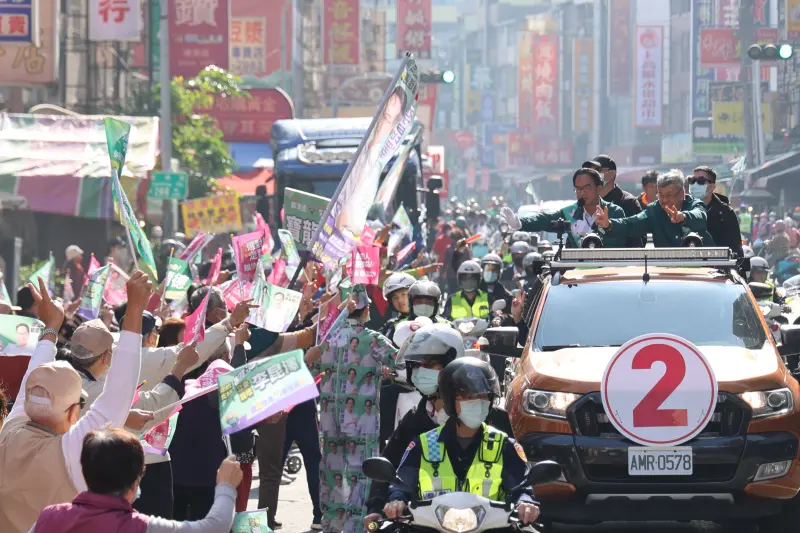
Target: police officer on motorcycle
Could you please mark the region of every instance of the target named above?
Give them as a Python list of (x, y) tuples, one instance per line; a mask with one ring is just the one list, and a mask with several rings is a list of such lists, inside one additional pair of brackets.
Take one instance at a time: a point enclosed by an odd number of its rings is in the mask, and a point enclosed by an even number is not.
[(461, 290), (450, 296), (447, 301), (443, 313), (445, 319), (453, 321), (463, 318), (475, 318), (488, 319), (490, 310), (488, 293), (479, 289), (482, 271), (480, 266), (475, 260), (467, 260), (460, 265), (457, 272), (457, 283)]
[(767, 300), (780, 304), (784, 304), (784, 298), (780, 295), (779, 295), (774, 283), (769, 277), (770, 273), (770, 268), (767, 260), (761, 257), (752, 257), (750, 260), (750, 271), (748, 279), (748, 282), (754, 282), (766, 284), (772, 287), (772, 296)]
[(402, 272), (398, 272), (389, 276), (386, 280), (383, 286), (383, 293), (384, 299), (388, 302), (390, 309), (399, 315), (387, 321), (381, 329), (381, 333), (388, 338), (392, 339), (396, 328), (399, 323), (408, 320), (410, 312), (409, 298), (408, 295), (409, 289), (416, 280), (410, 275)]
[(406, 486), (390, 485), (389, 501), (384, 508), (385, 515), (392, 520), (404, 515), (407, 502), (415, 498), (428, 499), (449, 492), (467, 492), (480, 495), (494, 501), (504, 501), (507, 495), (511, 501), (516, 503), (519, 520), (525, 525), (535, 522), (540, 513), (532, 497), (532, 489), (528, 487), (514, 494), (505, 494), (525, 481), (527, 459), (520, 445), (507, 434), (485, 423), (492, 404), (500, 395), (498, 378), (489, 364), (477, 358), (463, 357), (449, 363), (439, 375), (439, 395), (449, 418), (446, 423), (419, 435), (407, 447), (398, 469), (398, 475), (409, 488), (416, 489), (417, 495), (407, 492)]
[(448, 321), (439, 315), (439, 309), (441, 297), (441, 290), (437, 284), (431, 281), (424, 280), (414, 281), (408, 291), (408, 298), (410, 305), (410, 311), (409, 320), (413, 320), (418, 317), (425, 317), (429, 318), (435, 323), (450, 325)]
[(513, 296), (499, 281), (503, 268), (503, 261), (501, 257), (494, 253), (488, 253), (481, 259), (480, 263), (482, 270), (482, 278), (479, 285), (480, 289), (488, 293), (490, 309), (497, 300), (504, 300), (506, 304), (506, 313), (510, 308)]
[(522, 262), (525, 256), (532, 251), (531, 245), (524, 241), (517, 241), (512, 244), (510, 251), (512, 258), (512, 264), (503, 271), (500, 279), (506, 287), (512, 286), (516, 278), (520, 277), (524, 274), (523, 269)]

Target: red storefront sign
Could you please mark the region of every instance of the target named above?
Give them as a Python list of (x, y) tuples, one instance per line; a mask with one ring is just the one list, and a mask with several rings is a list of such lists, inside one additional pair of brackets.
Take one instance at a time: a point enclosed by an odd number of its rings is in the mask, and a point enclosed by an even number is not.
[(572, 166), (573, 162), (572, 149), (572, 141), (565, 139), (559, 139), (540, 137), (532, 139), (532, 145), (533, 163), (535, 166), (568, 167)]
[(739, 42), (734, 29), (730, 28), (701, 28), (700, 33), (700, 63), (703, 68), (722, 68), (730, 66), (736, 66), (740, 64), (739, 49)]
[[(238, 0), (231, 2), (230, 15), (230, 70), (239, 75), (269, 76), (274, 73), (280, 73), (283, 58), (283, 65), (287, 70), (291, 69), (292, 48), (294, 44), (291, 5), (291, 0)], [(287, 10), (283, 7), (288, 3)], [(288, 80), (289, 74), (284, 73)]]
[(270, 140), (272, 126), (275, 121), (283, 119), (291, 119), (294, 115), (293, 105), (289, 97), (281, 89), (249, 89), (251, 98), (242, 97), (234, 98), (217, 98), (212, 109), (207, 113), (216, 119), (226, 141), (231, 142), (266, 142)]
[(517, 101), (518, 105), (518, 110), (517, 114), (518, 118), (517, 126), (521, 129), (532, 129), (533, 125), (534, 87), (533, 35), (531, 32), (523, 32), (520, 36), (518, 47), (518, 86), (517, 91), (518, 97)]
[(630, 0), (609, 0), (609, 20), (613, 22), (609, 36), (609, 75), (608, 90), (610, 95), (619, 96), (630, 96), (632, 64), (631, 48), (632, 40), (631, 28), (632, 30)]
[(405, 52), (412, 52), (417, 59), (429, 59), (431, 55), (432, 11), (432, 0), (398, 0), (397, 9), (397, 42), (398, 56), (402, 58)]
[(194, 77), (207, 66), (214, 65), (227, 70), (229, 51), (228, 37), (229, 23), (229, 5), (228, 0), (203, 1), (197, 0), (169, 0), (170, 72), (172, 76)]
[(460, 149), (465, 150), (473, 147), (475, 143), (475, 138), (473, 134), (469, 131), (465, 130), (460, 130), (455, 133), (455, 139)]
[(521, 166), (530, 164), (532, 162), (533, 138), (529, 132), (522, 130), (517, 130), (508, 132), (507, 157), (509, 166)]
[(359, 0), (323, 0), (323, 60), (326, 65), (360, 65), (360, 13), (359, 9), (360, 5)]
[(558, 35), (535, 35), (533, 45), (533, 124), (534, 132), (541, 134), (554, 131), (558, 127), (559, 109), (558, 80)]

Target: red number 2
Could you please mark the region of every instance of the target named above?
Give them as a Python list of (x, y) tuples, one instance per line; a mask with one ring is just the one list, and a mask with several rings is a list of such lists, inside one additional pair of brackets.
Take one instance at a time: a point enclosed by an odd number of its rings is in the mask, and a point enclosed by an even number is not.
[(667, 368), (664, 375), (652, 389), (633, 410), (633, 423), (635, 427), (671, 427), (688, 425), (688, 414), (686, 409), (660, 409), (661, 406), (678, 387), (686, 376), (686, 366), (683, 357), (679, 351), (671, 346), (659, 345), (648, 345), (639, 351), (634, 357), (632, 363), (632, 370), (650, 370), (655, 362), (663, 362)]

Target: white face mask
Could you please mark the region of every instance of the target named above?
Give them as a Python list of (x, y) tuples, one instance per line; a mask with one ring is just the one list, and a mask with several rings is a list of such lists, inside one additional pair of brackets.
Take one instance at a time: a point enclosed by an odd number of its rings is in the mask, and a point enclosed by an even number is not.
[(446, 413), (444, 409), (439, 409), (435, 414), (436, 420), (439, 425), (442, 425), (446, 423), (449, 419), (449, 417)]
[(435, 310), (435, 306), (430, 304), (414, 304), (413, 308), (415, 316), (432, 318)]
[(707, 185), (703, 185), (695, 183), (689, 185), (689, 194), (695, 198), (702, 199), (706, 197), (707, 193)]
[(491, 404), (490, 401), (477, 399), (478, 400), (464, 400), (460, 401), (461, 412), (458, 416), (462, 423), (471, 429), (478, 429), (488, 416)]

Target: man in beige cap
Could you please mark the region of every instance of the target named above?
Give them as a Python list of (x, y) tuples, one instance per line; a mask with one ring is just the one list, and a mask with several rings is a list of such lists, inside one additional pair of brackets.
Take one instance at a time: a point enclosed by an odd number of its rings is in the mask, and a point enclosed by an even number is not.
[(79, 374), (67, 363), (54, 361), (56, 351), (55, 342), (64, 317), (63, 307), (50, 299), (44, 282), (39, 278), (39, 291), (29, 286), (34, 298), (39, 305), (39, 316), (46, 326), (32, 357), (15, 405), (0, 431), (0, 533), (27, 533), (45, 506), (71, 501), (80, 492), (86, 490), (80, 460), (83, 439), (88, 432), (107, 426), (121, 427), (127, 418), (137, 383), (140, 363), (141, 317), (152, 293), (152, 284), (145, 275), (136, 271), (127, 282), (128, 311), (112, 363), (106, 379), (107, 385), (87, 414), (81, 417), (80, 408), (85, 403)]

